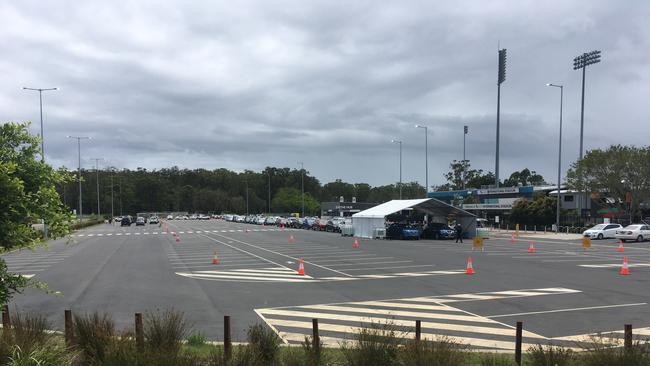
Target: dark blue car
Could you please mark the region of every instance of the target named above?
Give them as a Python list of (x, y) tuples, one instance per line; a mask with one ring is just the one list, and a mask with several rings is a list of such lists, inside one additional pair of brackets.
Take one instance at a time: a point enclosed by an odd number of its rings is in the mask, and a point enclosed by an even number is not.
[(456, 236), (455, 230), (446, 224), (440, 223), (429, 223), (423, 231), (421, 237), (427, 239), (432, 239), (436, 240), (445, 239), (454, 239)]
[(410, 225), (394, 223), (388, 226), (386, 230), (386, 239), (396, 239), (405, 240), (409, 239), (418, 240), (420, 239), (420, 232), (419, 228)]

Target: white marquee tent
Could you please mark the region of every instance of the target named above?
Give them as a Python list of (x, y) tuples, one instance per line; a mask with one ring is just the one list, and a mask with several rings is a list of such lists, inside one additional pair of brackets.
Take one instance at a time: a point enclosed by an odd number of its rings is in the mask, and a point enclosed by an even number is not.
[(470, 238), (475, 235), (476, 224), (475, 215), (434, 198), (429, 198), (425, 199), (397, 200), (390, 201), (352, 215), (352, 224), (355, 236), (367, 238), (372, 238), (374, 229), (385, 227), (386, 216), (405, 210), (413, 209), (426, 213), (429, 217), (429, 222), (445, 222), (449, 216), (455, 216), (456, 220), (461, 223), (464, 232), (468, 233)]

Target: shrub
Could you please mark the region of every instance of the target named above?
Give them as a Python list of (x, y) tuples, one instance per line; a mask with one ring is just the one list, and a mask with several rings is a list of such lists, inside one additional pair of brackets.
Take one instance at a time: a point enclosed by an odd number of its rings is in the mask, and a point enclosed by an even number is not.
[(173, 310), (167, 310), (163, 312), (158, 311), (154, 312), (148, 312), (145, 314), (144, 329), (144, 335), (147, 346), (151, 351), (162, 353), (177, 354), (182, 344), (182, 340), (186, 338), (188, 331), (188, 326), (184, 319), (183, 313)]
[(588, 350), (579, 356), (580, 365), (591, 366), (617, 366), (621, 365), (630, 366), (643, 366), (650, 365), (650, 351), (648, 343), (642, 343), (638, 341), (634, 343), (631, 349), (627, 349), (617, 346), (614, 340), (603, 336), (592, 337), (590, 344), (586, 346)]
[(257, 360), (261, 361), (263, 365), (272, 365), (277, 363), (279, 351), (280, 340), (274, 332), (263, 324), (259, 323), (249, 327), (247, 336), (248, 336), (249, 347), (251, 354), (252, 360)]
[(48, 342), (52, 338), (52, 334), (48, 331), (51, 327), (50, 323), (43, 316), (28, 313), (22, 314), (16, 311), (11, 318), (12, 327), (7, 333), (8, 338), (6, 340), (10, 345), (17, 346), (21, 354), (28, 354), (39, 346)]
[(480, 355), (478, 364), (481, 366), (515, 366), (514, 358), (515, 357), (511, 354), (486, 353)]
[(341, 347), (346, 363), (351, 366), (361, 366), (365, 365), (374, 366), (392, 365), (396, 364), (399, 350), (399, 346), (402, 340), (398, 335), (393, 324), (389, 322), (384, 324), (380, 323), (373, 323), (368, 327), (362, 327), (355, 336), (356, 338), (351, 345), (346, 342)]
[(96, 312), (90, 315), (87, 314), (74, 317), (74, 323), (75, 339), (79, 348), (88, 362), (100, 362), (104, 361), (107, 348), (112, 341), (115, 335), (115, 326), (113, 321), (108, 314), (100, 314)]
[(29, 351), (24, 351), (18, 346), (14, 346), (12, 354), (4, 365), (9, 366), (71, 366), (76, 364), (77, 354), (76, 352), (60, 344), (50, 340), (45, 343), (35, 347)]
[(422, 366), (426, 365), (449, 366), (459, 366), (465, 364), (466, 360), (465, 352), (467, 347), (455, 342), (449, 338), (444, 336), (440, 336), (436, 340), (430, 341), (422, 341), (418, 342), (414, 341), (409, 342), (400, 352), (401, 365), (410, 366)]
[(528, 351), (530, 362), (532, 366), (564, 366), (573, 365), (574, 357), (572, 350), (560, 347), (556, 347), (549, 345), (545, 347), (539, 344), (538, 345), (531, 347)]
[(200, 332), (196, 332), (198, 333), (194, 333), (187, 338), (187, 344), (191, 346), (197, 347), (201, 346), (205, 344), (207, 340), (206, 336)]

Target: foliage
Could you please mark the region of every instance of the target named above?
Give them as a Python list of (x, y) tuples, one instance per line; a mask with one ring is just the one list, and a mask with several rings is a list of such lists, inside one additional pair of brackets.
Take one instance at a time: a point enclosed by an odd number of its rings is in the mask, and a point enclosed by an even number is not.
[(544, 185), (545, 181), (543, 177), (535, 171), (531, 171), (527, 168), (526, 168), (518, 172), (516, 171), (512, 173), (508, 179), (504, 180), (503, 186), (510, 186), (515, 187), (520, 185), (525, 186), (534, 185), (532, 186)]
[(261, 365), (273, 365), (278, 361), (280, 342), (280, 340), (274, 332), (263, 324), (258, 323), (250, 327), (247, 334), (249, 344), (249, 348), (253, 357), (261, 362)]
[(30, 351), (23, 350), (18, 345), (13, 347), (12, 355), (10, 356), (6, 366), (71, 366), (76, 364), (77, 353), (54, 341), (50, 341), (35, 348)]
[(187, 343), (188, 345), (196, 347), (201, 346), (205, 344), (207, 340), (207, 338), (203, 333), (199, 332), (190, 335), (187, 339)]
[(5, 260), (0, 259), (0, 305), (8, 304), (9, 301), (14, 294), (22, 292), (24, 288), (30, 286), (34, 281), (18, 274), (13, 274), (9, 272)]
[(448, 366), (460, 366), (466, 364), (466, 356), (465, 352), (467, 347), (455, 342), (451, 339), (447, 337), (442, 336), (432, 341), (427, 340), (418, 342), (414, 341), (409, 342), (400, 352), (401, 365), (408, 366), (423, 366), (427, 365)]
[(543, 195), (537, 195), (531, 201), (525, 198), (521, 198), (515, 201), (511, 211), (510, 220), (515, 223), (537, 225), (552, 225), (556, 221), (557, 198)]
[(606, 195), (613, 198), (620, 211), (625, 211), (626, 205), (630, 205), (633, 216), (638, 217), (640, 203), (650, 197), (650, 153), (650, 147), (641, 147), (613, 145), (606, 149), (596, 149), (588, 151), (582, 160), (573, 163), (567, 174), (567, 183), (570, 188), (582, 191), (591, 192), (596, 195)]
[(32, 228), (32, 224), (39, 223), (43, 219), (48, 225), (48, 232), (50, 237), (60, 237), (69, 233), (69, 225), (71, 218), (61, 202), (56, 187), (67, 182), (71, 181), (71, 175), (57, 171), (41, 161), (39, 154), (39, 139), (28, 133), (29, 123), (7, 123), (0, 125), (0, 206), (2, 210), (0, 217), (0, 245), (5, 249), (35, 245), (41, 240), (41, 234)]
[(450, 171), (444, 174), (444, 176), (448, 183), (445, 185), (438, 187), (437, 190), (458, 190), (463, 189), (463, 178), (465, 183), (464, 188), (480, 188), (482, 186), (495, 184), (495, 175), (491, 172), (484, 173), (482, 169), (471, 169), (471, 165), (469, 160), (464, 160), (460, 161), (454, 160), (450, 164)]
[(569, 366), (573, 364), (574, 360), (574, 354), (572, 350), (560, 347), (559, 346), (555, 347), (551, 345), (545, 347), (539, 344), (531, 347), (528, 351), (531, 366)]
[(177, 352), (181, 346), (181, 342), (186, 338), (188, 331), (188, 326), (184, 319), (183, 313), (173, 310), (167, 310), (163, 312), (158, 310), (154, 312), (147, 312), (145, 315), (143, 331), (146, 343), (149, 349), (155, 352), (164, 350)]
[(76, 342), (85, 359), (95, 362), (103, 362), (107, 353), (109, 347), (116, 334), (114, 322), (108, 314), (102, 314), (95, 312), (96, 313), (75, 316), (73, 326)]
[(400, 345), (403, 341), (391, 321), (386, 323), (373, 323), (366, 327), (361, 328), (355, 335), (354, 342), (342, 344), (342, 350), (348, 366), (362, 366), (366, 365), (379, 366), (387, 366), (396, 364), (398, 359)]
[[(293, 188), (280, 188), (272, 200), (272, 207), (275, 212), (287, 212), (291, 213), (296, 212), (302, 212), (302, 193), (300, 190)], [(304, 199), (305, 215), (312, 215), (319, 214), (319, 210), (320, 204), (308, 193), (304, 193)]]

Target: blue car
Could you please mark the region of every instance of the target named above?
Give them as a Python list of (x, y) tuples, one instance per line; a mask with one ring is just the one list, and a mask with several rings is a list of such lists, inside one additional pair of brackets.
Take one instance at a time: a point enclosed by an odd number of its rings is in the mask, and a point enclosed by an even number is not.
[(395, 223), (388, 226), (386, 230), (386, 238), (390, 239), (409, 240), (407, 239), (420, 240), (420, 230), (416, 227), (410, 225), (400, 224)]
[(446, 224), (440, 223), (430, 223), (423, 231), (421, 237), (427, 239), (432, 239), (436, 240), (445, 239), (454, 239), (456, 236), (455, 230)]

